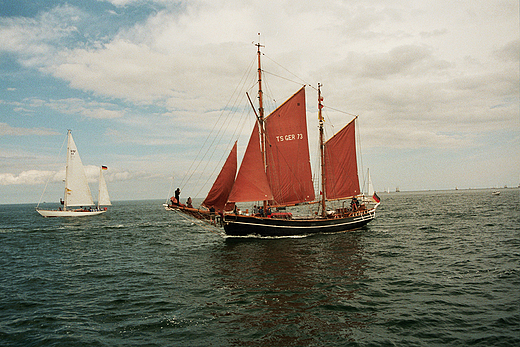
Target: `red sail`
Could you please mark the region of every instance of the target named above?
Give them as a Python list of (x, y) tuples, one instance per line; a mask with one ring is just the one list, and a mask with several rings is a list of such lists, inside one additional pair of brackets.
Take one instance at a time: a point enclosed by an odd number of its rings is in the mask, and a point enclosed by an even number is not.
[(324, 153), (325, 157), (324, 173), (326, 196), (327, 199), (340, 199), (358, 195), (360, 192), (358, 176), (355, 140), (355, 119), (354, 119), (325, 143), (325, 149)]
[(260, 148), (260, 142), (258, 124), (256, 121), (240, 168), (232, 190), (228, 199), (229, 202), (244, 202), (255, 201), (272, 200), (273, 197), (266, 176)]
[(202, 205), (208, 208), (214, 207), (217, 211), (225, 209), (225, 206), (234, 183), (237, 169), (237, 144), (236, 141), (230, 153), (219, 174)]
[(266, 134), (267, 172), (270, 186), (274, 196), (274, 203), (279, 204), (292, 204), (315, 200), (310, 161), (306, 119), (305, 86), (296, 93), (267, 117), (265, 121)]

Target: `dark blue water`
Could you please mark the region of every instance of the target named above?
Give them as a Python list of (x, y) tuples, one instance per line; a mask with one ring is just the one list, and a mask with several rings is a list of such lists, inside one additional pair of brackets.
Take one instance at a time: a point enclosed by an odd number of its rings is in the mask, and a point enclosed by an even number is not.
[(80, 219), (44, 219), (29, 205), (0, 205), (0, 346), (516, 346), (520, 345), (520, 228), (519, 189), (507, 189), (497, 198), (488, 190), (383, 194), (378, 216), (367, 228), (354, 232), (298, 238), (272, 239), (230, 239), (162, 208), (161, 201), (117, 202), (105, 215)]

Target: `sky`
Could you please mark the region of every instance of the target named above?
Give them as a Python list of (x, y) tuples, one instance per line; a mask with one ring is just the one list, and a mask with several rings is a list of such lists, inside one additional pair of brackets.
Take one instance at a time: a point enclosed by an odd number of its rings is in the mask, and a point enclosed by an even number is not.
[[(266, 79), (270, 78), (267, 96), (275, 107), (300, 88), (294, 81), (307, 85), (308, 133), (316, 133), (316, 84), (322, 82), (327, 130), (332, 134), (357, 115), (362, 167), (369, 170), (375, 190), (418, 190), (515, 186), (520, 185), (519, 43), (519, 0), (355, 0), (282, 0), (278, 1), (222, 0), (168, 1), (164, 0), (0, 0), (0, 204), (58, 201), (63, 192), (65, 154), (63, 147), (67, 129), (71, 129), (93, 191), (100, 164), (109, 167), (105, 174), (112, 200), (166, 199), (178, 184), (185, 195), (204, 197), (214, 175), (197, 170), (194, 174), (206, 182), (192, 184), (184, 180), (225, 110), (239, 108), (230, 101), (256, 56), (254, 43), (261, 42)], [(239, 153), (244, 151), (251, 128), (244, 125), (244, 136), (223, 131), (239, 142)], [(212, 157), (206, 159), (215, 170), (221, 158)], [(223, 156), (229, 150), (216, 144)], [(254, 119), (252, 112), (241, 112)]]

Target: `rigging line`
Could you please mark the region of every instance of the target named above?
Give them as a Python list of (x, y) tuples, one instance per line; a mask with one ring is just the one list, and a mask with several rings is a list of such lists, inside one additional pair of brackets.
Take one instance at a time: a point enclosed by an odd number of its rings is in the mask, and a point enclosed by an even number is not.
[[(211, 160), (215, 154), (217, 150), (217, 146), (215, 144), (216, 142), (220, 143), (221, 140), (224, 134), (224, 131), (223, 131), (225, 124), (229, 124), (226, 122), (222, 122), (218, 130), (216, 135), (212, 140), (209, 147), (214, 149), (211, 151), (208, 150), (205, 154), (204, 158), (208, 159), (203, 161), (205, 162), (203, 169), (203, 172), (205, 172)], [(226, 118), (227, 121), (228, 117), (229, 119), (231, 114), (230, 112)], [(208, 157), (205, 156), (208, 155)]]
[(169, 200), (169, 196), (170, 197), (172, 193), (174, 180), (175, 174), (174, 170), (172, 173), (172, 177), (169, 190), (168, 193), (168, 197), (166, 198), (166, 202), (167, 204)]
[[(222, 165), (223, 160), (229, 156), (229, 150), (225, 151), (222, 151), (221, 157), (216, 165), (213, 165), (213, 169), (211, 173), (207, 176), (207, 178), (203, 184), (199, 187), (199, 191), (197, 192), (197, 196), (201, 193), (204, 188), (208, 185), (208, 183), (211, 179), (215, 179), (214, 175), (216, 171), (218, 168), (222, 168), (223, 163)], [(227, 146), (228, 150), (230, 146), (231, 148), (231, 143), (234, 143), (235, 136), (237, 132), (238, 128), (240, 128), (239, 132), (237, 133), (241, 133), (246, 123), (245, 121), (238, 121), (234, 131), (231, 137), (229, 138), (231, 139)], [(204, 171), (207, 167), (208, 164), (209, 166), (209, 160), (206, 164)], [(239, 125), (242, 124), (242, 126)]]
[[(191, 165), (181, 181), (181, 185), (183, 185), (190, 181), (194, 174), (197, 170), (201, 163), (204, 159), (209, 151), (208, 149), (201, 158), (200, 155), (203, 149), (205, 149), (207, 143), (209, 139), (213, 133), (217, 125), (225, 112), (223, 111), (219, 114), (219, 118), (217, 122), (215, 122), (209, 134), (205, 139), (203, 144), (200, 148), (196, 156), (196, 160), (192, 161)], [(224, 108), (224, 111), (230, 105), (231, 101), (237, 93), (240, 85), (245, 83), (246, 75), (250, 74), (251, 66), (253, 66), (255, 59), (253, 59), (249, 67), (241, 78), (241, 82), (238, 84)], [(196, 166), (193, 168), (194, 163), (197, 162)], [(198, 161), (197, 158), (200, 158)]]
[[(210, 175), (208, 175), (206, 180), (199, 188), (197, 195), (205, 188), (209, 181), (213, 176), (216, 171), (221, 165), (220, 165), (224, 159), (228, 155), (227, 151), (221, 151), (221, 155), (217, 165), (213, 165), (213, 169)], [(239, 128), (242, 129), (238, 132), (240, 133), (244, 126), (245, 121), (238, 121), (228, 143), (227, 147), (228, 149), (235, 140), (235, 137)], [(235, 108), (234, 112), (229, 112), (226, 123), (233, 123), (232, 118), (235, 114), (240, 113), (246, 113), (241, 109)], [(243, 95), (242, 98), (240, 93), (234, 93), (235, 97), (235, 101), (233, 105), (241, 104), (241, 100), (243, 100)], [(223, 127), (223, 125), (218, 133), (219, 143), (225, 134), (225, 132), (220, 133)], [(203, 170), (205, 172), (207, 168), (210, 164), (210, 160), (207, 160)], [(209, 159), (211, 159), (216, 151), (216, 146), (211, 154)], [(242, 85), (248, 82), (244, 79)], [(216, 137), (213, 142), (213, 144), (216, 140)], [(249, 68), (249, 73), (251, 70)], [(242, 126), (239, 125), (242, 123)]]
[[(216, 152), (216, 146), (212, 146), (218, 140), (220, 144), (220, 142), (226, 133), (223, 130), (225, 124), (232, 124), (233, 116), (239, 112), (239, 109), (236, 107), (231, 107), (235, 110), (233, 112), (229, 112), (225, 122), (223, 122), (218, 132), (211, 145), (214, 149), (210, 156), (210, 160)], [(238, 93), (234, 93), (235, 100), (233, 105), (237, 105), (241, 104), (241, 100), (243, 100), (243, 96)], [(234, 141), (234, 137), (239, 126), (240, 122), (237, 122), (234, 130), (232, 136), (228, 141), (228, 145)], [(220, 158), (219, 163), (221, 162), (226, 155), (226, 151), (223, 151)], [(220, 165), (215, 165), (217, 166), (213, 166), (213, 170), (211, 176), (219, 166)], [(209, 164), (209, 159), (204, 166), (204, 172)], [(247, 82), (244, 78), (242, 85), (243, 85)], [(207, 178), (206, 184), (209, 179), (210, 177)]]
[[(298, 79), (305, 84), (306, 84), (305, 81), (292, 72), (290, 71), (286, 68), (272, 59), (268, 56), (264, 54), (264, 56), (272, 62), (277, 65), (284, 70), (290, 74), (294, 77)], [(284, 77), (278, 76), (276, 76), (282, 78)], [(292, 81), (293, 82), (297, 83), (298, 82)], [(272, 74), (275, 76), (277, 75)], [(265, 70), (264, 73), (266, 73)], [(290, 81), (292, 80), (287, 80)]]
[[(44, 189), (42, 193), (39, 201), (37, 205), (37, 209), (38, 208), (40, 204), (49, 182), (52, 176), (53, 175), (50, 175), (46, 182)], [(68, 139), (68, 135), (67, 135), (61, 146), (57, 157), (55, 161), (55, 166), (59, 160), (60, 155), (61, 157), (61, 152), (65, 143)]]
[[(310, 83), (306, 83), (300, 78), (293, 74), (295, 77), (301, 80), (301, 82), (298, 82), (279, 75), (269, 72), (262, 70), (264, 74), (268, 74), (293, 83), (298, 84), (302, 83), (307, 86), (316, 91), (319, 90), (311, 84)], [(323, 108), (328, 108), (328, 109), (355, 117), (357, 115), (348, 112), (333, 108), (333, 107), (323, 105)], [(287, 70), (288, 72), (292, 74), (291, 72)]]
[[(214, 144), (215, 140), (222, 129), (222, 124), (220, 120), (224, 114), (224, 111), (222, 111), (219, 116), (218, 119), (214, 124), (209, 134), (205, 139), (203, 144), (200, 148), (196, 158), (199, 158), (201, 151), (206, 148), (206, 144), (207, 144), (210, 138), (212, 138), (210, 145), (209, 143), (209, 148), (214, 148), (213, 144)], [(204, 153), (200, 159), (192, 162), (188, 171), (181, 182), (181, 185), (183, 185), (190, 181), (194, 173), (195, 173), (210, 151), (208, 148)], [(211, 136), (215, 131), (217, 124), (221, 124), (216, 137)], [(193, 168), (195, 161), (197, 162), (196, 166)], [(223, 108), (226, 109), (230, 102)], [(214, 150), (210, 153), (214, 153), (215, 149)]]
[(301, 85), (303, 81), (303, 84), (306, 84), (303, 80), (300, 82), (295, 81), (285, 77), (263, 70), (262, 70), (264, 74), (270, 75), (287, 81), (290, 82), (300, 85)]
[[(328, 113), (325, 112), (323, 116), (327, 119), (326, 120), (324, 123), (325, 126), (324, 127), (325, 132), (328, 132), (327, 127), (330, 127), (332, 130), (332, 136), (326, 136), (330, 141), (330, 139), (335, 133), (335, 126), (332, 122), (328, 114)], [(360, 116), (352, 114), (343, 111), (337, 110), (333, 108), (325, 106), (323, 106), (323, 109), (329, 109), (354, 117), (354, 119), (356, 119)], [(324, 135), (328, 135), (327, 133)]]
[(327, 108), (332, 110), (338, 112), (349, 115), (355, 117), (358, 115), (353, 114), (340, 110), (333, 108), (329, 106), (325, 106), (324, 104), (323, 108)]
[[(250, 72), (254, 63), (254, 58), (251, 62), (249, 67), (244, 74), (241, 79), (241, 80), (230, 97), (223, 111), (220, 113), (218, 121), (214, 123), (214, 125), (210, 133), (206, 138), (204, 143), (201, 147), (198, 154), (196, 158), (198, 158), (202, 149), (204, 149), (209, 138), (214, 138), (210, 146), (214, 148), (215, 152), (215, 148), (212, 146), (217, 138), (218, 138), (223, 126), (222, 125), (223, 123), (220, 122), (220, 120), (225, 113), (227, 113), (229, 119), (229, 113), (226, 112), (225, 111), (232, 102), (233, 98), (235, 98), (233, 105), (236, 105), (236, 99), (238, 98), (238, 94), (237, 89), (238, 91), (240, 85), (246, 84), (246, 77)], [(196, 167), (187, 180), (189, 181), (199, 166), (206, 156), (210, 150), (207, 150), (199, 161)], [(213, 133), (216, 127), (219, 122), (221, 126), (218, 132), (217, 131), (217, 136), (211, 136)]]

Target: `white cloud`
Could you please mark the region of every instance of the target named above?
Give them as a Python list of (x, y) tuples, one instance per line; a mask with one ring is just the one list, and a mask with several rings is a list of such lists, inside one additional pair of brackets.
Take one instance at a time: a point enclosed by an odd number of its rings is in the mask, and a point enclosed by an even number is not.
[[(65, 167), (57, 171), (39, 170), (29, 170), (23, 171), (18, 174), (8, 173), (0, 173), (0, 185), (39, 185), (47, 183), (62, 183), (65, 179)], [(124, 181), (140, 175), (137, 173), (132, 174), (130, 171), (111, 168), (113, 169), (104, 172), (104, 176), (107, 182), (116, 181)], [(97, 183), (99, 179), (100, 167), (93, 165), (85, 165), (84, 168), (88, 183)]]
[[(114, 181), (124, 181), (133, 178), (139, 174), (135, 173), (132, 173), (126, 170), (122, 170), (118, 168), (109, 167), (107, 171), (103, 171), (104, 179), (109, 182)], [(90, 165), (84, 165), (87, 181), (90, 183), (98, 182), (100, 173), (100, 166)], [(63, 177), (65, 177), (65, 173), (63, 171)]]
[(75, 88), (94, 92), (100, 95), (130, 100), (139, 103), (144, 102), (151, 103), (156, 100), (172, 94), (173, 82), (169, 77), (175, 64), (168, 56), (151, 50), (146, 46), (123, 40), (111, 42), (96, 50), (79, 49), (63, 52), (60, 56), (61, 62), (46, 69), (57, 77), (67, 81)]
[(17, 175), (10, 173), (0, 173), (0, 185), (22, 185), (20, 184), (28, 185), (32, 185), (43, 184), (47, 181), (49, 177), (56, 173), (51, 171), (27, 170), (29, 171), (24, 171)]
[(514, 40), (501, 47), (498, 48), (495, 52), (498, 58), (502, 60), (507, 62), (511, 62), (517, 64), (520, 59), (520, 40)]
[(58, 49), (57, 44), (70, 37), (70, 35), (78, 30), (74, 23), (84, 15), (77, 8), (67, 5), (63, 5), (55, 8), (47, 12), (41, 12), (37, 18), (14, 17), (2, 18), (0, 21), (0, 40), (2, 44), (1, 50), (6, 52), (19, 54), (21, 63), (27, 66), (38, 67), (51, 63), (53, 57)]
[(125, 111), (119, 109), (120, 107), (114, 104), (106, 102), (88, 101), (77, 98), (70, 98), (66, 99), (52, 100), (46, 103), (46, 106), (50, 107), (62, 113), (72, 115), (78, 115), (84, 118), (93, 119), (104, 119), (119, 118), (124, 116)]
[(60, 135), (56, 131), (48, 129), (42, 128), (28, 128), (12, 127), (5, 123), (0, 123), (0, 136), (39, 136)]

